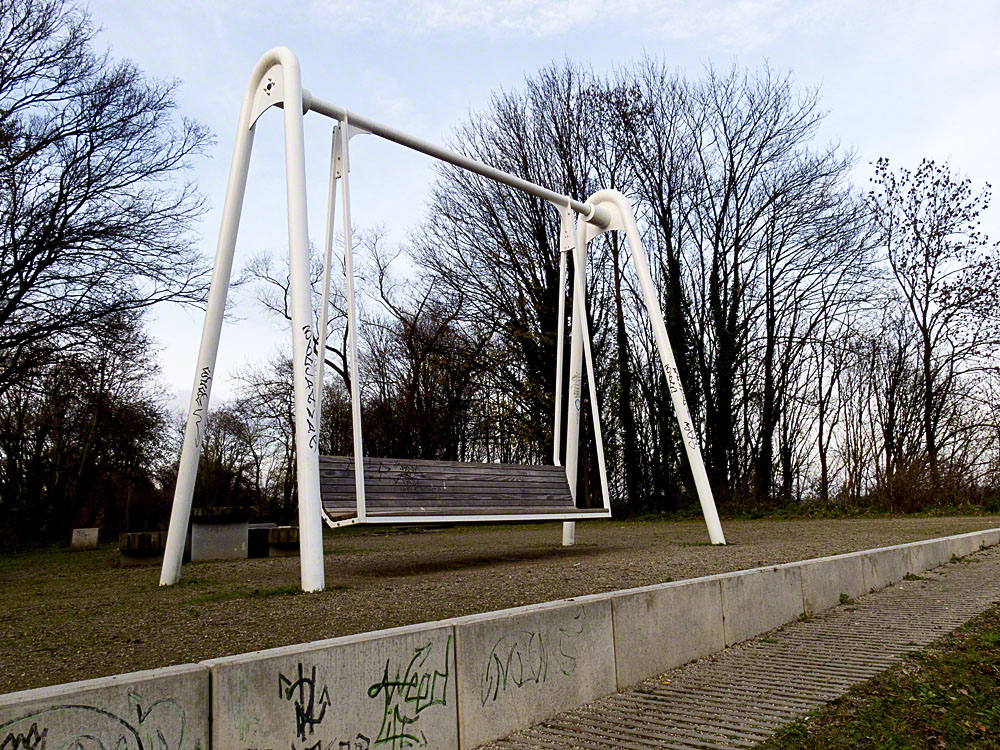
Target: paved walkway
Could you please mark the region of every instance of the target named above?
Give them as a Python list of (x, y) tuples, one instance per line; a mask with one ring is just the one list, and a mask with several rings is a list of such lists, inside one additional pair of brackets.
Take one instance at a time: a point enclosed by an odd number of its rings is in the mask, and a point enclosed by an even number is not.
[(943, 636), (1000, 600), (1000, 549), (996, 547), (922, 574), (922, 580), (902, 581), (892, 587), (787, 626), (553, 718), (484, 747), (496, 750), (583, 748), (587, 750), (671, 748), (678, 750), (748, 748), (769, 737), (781, 726), (807, 714), (899, 661), (901, 657)]

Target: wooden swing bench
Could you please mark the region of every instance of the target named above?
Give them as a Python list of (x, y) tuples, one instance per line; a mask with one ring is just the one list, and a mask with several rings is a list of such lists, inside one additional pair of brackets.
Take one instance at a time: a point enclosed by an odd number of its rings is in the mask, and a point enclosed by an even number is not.
[[(365, 513), (366, 523), (387, 524), (441, 522), (453, 523), (494, 521), (569, 520), (610, 517), (608, 508), (576, 508), (564, 467), (552, 465), (524, 465), (381, 458), (364, 458)], [(331, 526), (357, 522), (358, 512), (353, 457), (320, 456), (320, 488), (324, 515)]]

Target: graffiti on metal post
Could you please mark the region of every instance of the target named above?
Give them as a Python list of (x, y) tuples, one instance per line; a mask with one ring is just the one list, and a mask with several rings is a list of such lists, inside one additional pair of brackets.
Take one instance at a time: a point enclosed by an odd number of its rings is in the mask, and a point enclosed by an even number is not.
[(316, 419), (315, 373), (316, 359), (315, 351), (318, 344), (318, 338), (313, 336), (311, 328), (307, 325), (302, 327), (302, 333), (305, 340), (305, 356), (304, 360), (305, 380), (307, 395), (306, 415), (307, 419), (307, 430), (309, 437), (309, 450), (316, 450), (318, 446), (318, 441)]
[(208, 395), (211, 379), (211, 367), (205, 366), (200, 372), (198, 385), (195, 394), (195, 403), (196, 407), (192, 412), (191, 416), (194, 421), (196, 433), (196, 446), (200, 446), (203, 438), (202, 431), (202, 425), (208, 404)]
[(411, 747), (426, 746), (428, 742), (424, 732), (416, 726), (424, 712), (436, 705), (446, 706), (454, 637), (449, 634), (440, 663), (434, 655), (434, 644), (430, 642), (415, 648), (403, 672), (398, 664), (391, 677), (390, 660), (386, 660), (381, 679), (366, 690), (369, 698), (375, 699), (381, 696), (383, 703), (383, 714), (380, 728), (374, 747), (387, 747), (391, 750)]

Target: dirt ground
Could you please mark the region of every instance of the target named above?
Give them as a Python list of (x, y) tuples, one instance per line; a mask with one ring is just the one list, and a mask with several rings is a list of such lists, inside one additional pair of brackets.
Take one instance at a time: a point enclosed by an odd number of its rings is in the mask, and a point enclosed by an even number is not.
[(297, 557), (186, 564), (179, 586), (158, 587), (159, 567), (117, 568), (117, 549), (109, 546), (88, 553), (53, 550), (0, 556), (0, 693), (186, 662), (302, 642), (557, 599), (864, 549), (1000, 526), (1000, 517), (923, 518), (723, 522), (729, 545), (711, 548), (702, 522), (590, 522), (577, 524), (577, 546), (563, 549), (559, 523), (405, 531), (369, 529), (330, 533), (325, 536), (327, 591), (311, 594), (297, 593), (299, 570)]

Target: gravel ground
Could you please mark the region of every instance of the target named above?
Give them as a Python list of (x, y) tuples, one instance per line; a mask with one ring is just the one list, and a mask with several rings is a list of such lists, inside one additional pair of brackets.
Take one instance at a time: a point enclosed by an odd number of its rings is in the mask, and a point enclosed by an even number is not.
[(0, 693), (180, 663), (342, 635), (635, 586), (823, 556), (1000, 526), (1000, 517), (726, 521), (727, 547), (711, 547), (702, 522), (632, 522), (594, 521), (577, 524), (577, 546), (562, 549), (560, 524), (471, 527), (393, 531), (373, 528), (326, 534), (326, 592), (311, 594), (294, 593), (299, 580), (298, 557), (191, 564), (184, 566), (181, 585), (169, 588), (158, 587), (158, 567), (117, 568), (117, 550), (111, 547), (83, 553), (55, 550), (0, 556)]

